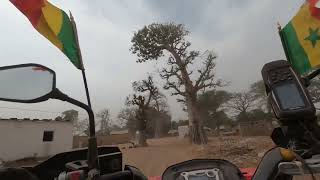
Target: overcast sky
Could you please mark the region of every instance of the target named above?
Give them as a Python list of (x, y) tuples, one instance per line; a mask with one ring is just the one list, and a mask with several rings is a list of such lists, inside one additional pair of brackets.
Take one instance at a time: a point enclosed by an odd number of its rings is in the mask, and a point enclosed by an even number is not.
[[(189, 39), (193, 42), (192, 48), (203, 51), (208, 49), (213, 50), (218, 54), (217, 67), (217, 76), (232, 83), (226, 89), (232, 91), (241, 91), (246, 89), (249, 85), (257, 80), (261, 79), (260, 70), (263, 64), (272, 60), (283, 59), (284, 55), (277, 31), (276, 23), (286, 24), (297, 11), (304, 0), (197, 0), (75, 0), (71, 1), (61, 0), (49, 0), (54, 4), (66, 11), (71, 10), (77, 23), (80, 41), (93, 107), (96, 112), (104, 108), (109, 108), (114, 118), (124, 105), (125, 97), (132, 92), (131, 82), (145, 78), (149, 72), (158, 77), (157, 70), (161, 65), (154, 62), (139, 64), (135, 63), (137, 57), (129, 52), (130, 42), (134, 32), (146, 25), (155, 22), (168, 22), (183, 23), (191, 32)], [(0, 33), (0, 66), (32, 62), (45, 65), (57, 72), (57, 87), (72, 97), (86, 102), (81, 73), (72, 65), (63, 54), (36, 31), (25, 17), (7, 0), (1, 0), (0, 5), (0, 20), (1, 24)], [(0, 117), (30, 117), (34, 118), (55, 117), (61, 112), (69, 108), (79, 109), (64, 102), (52, 100), (44, 103), (29, 105), (0, 102)], [(185, 114), (181, 111), (181, 107), (167, 91), (170, 108), (174, 119), (184, 118)], [(4, 107), (47, 111), (42, 113), (22, 110), (5, 109)], [(157, 78), (157, 82), (162, 86), (163, 81)]]

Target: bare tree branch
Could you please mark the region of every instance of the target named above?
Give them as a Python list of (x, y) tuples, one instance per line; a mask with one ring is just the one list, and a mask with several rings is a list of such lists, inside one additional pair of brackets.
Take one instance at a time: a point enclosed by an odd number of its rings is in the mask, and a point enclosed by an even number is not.
[(218, 79), (219, 80), (216, 80), (214, 79), (215, 75), (214, 71), (213, 71), (216, 65), (214, 61), (216, 58), (216, 57), (213, 53), (209, 52), (209, 53), (206, 58), (206, 59), (203, 63), (204, 68), (199, 70), (198, 69), (199, 74), (200, 74), (198, 79), (195, 83), (195, 88), (198, 90), (200, 90), (208, 87), (209, 88), (213, 87), (222, 86), (222, 81)]
[(185, 67), (190, 64), (193, 64), (193, 62), (200, 54), (200, 52), (198, 51), (190, 51), (188, 56), (185, 57), (183, 65)]
[(185, 103), (186, 102), (185, 99), (183, 99), (177, 98), (177, 102)]
[(160, 73), (160, 77), (163, 79), (166, 79), (167, 80), (174, 76), (175, 77), (182, 83), (183, 82), (183, 78), (182, 77), (179, 73), (180, 72), (180, 68), (176, 66), (170, 66), (169, 68), (171, 69), (169, 70), (165, 68), (162, 69)]
[(226, 104), (225, 107), (227, 107), (231, 108), (240, 113), (242, 112), (246, 113), (251, 108), (255, 105), (255, 98), (253, 94), (248, 92), (244, 92), (240, 93), (236, 93), (232, 95), (231, 101)]
[(169, 81), (167, 81), (166, 86), (165, 84), (164, 89), (170, 89), (170, 88), (175, 90), (176, 91), (171, 94), (173, 95), (177, 95), (186, 96), (186, 92), (183, 91), (179, 89), (179, 85), (177, 85), (177, 83)]

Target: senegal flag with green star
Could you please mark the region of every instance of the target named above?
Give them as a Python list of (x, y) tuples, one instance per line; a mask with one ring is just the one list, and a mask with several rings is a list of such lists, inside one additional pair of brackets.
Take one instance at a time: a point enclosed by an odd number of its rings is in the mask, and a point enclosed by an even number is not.
[(313, 69), (320, 67), (320, 0), (307, 0), (292, 20), (280, 31), (287, 54), (289, 60), (295, 70), (302, 74), (306, 73)]

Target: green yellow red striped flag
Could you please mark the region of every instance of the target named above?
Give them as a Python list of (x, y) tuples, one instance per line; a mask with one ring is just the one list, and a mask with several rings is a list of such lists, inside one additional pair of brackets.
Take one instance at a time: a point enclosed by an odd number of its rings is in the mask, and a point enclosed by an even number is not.
[(284, 47), (287, 53), (288, 59), (293, 66), (300, 74), (304, 74), (308, 72), (313, 69), (320, 67), (320, 0), (307, 0), (302, 6), (298, 12), (293, 18), (280, 32), (283, 41)]
[(12, 4), (22, 12), (29, 20), (35, 29), (45, 37), (52, 43), (61, 50), (78, 69), (82, 69), (82, 64), (81, 60), (79, 56), (79, 50), (74, 31), (73, 30), (73, 25), (68, 16), (64, 11), (58, 8), (50, 3), (46, 0), (10, 0)]

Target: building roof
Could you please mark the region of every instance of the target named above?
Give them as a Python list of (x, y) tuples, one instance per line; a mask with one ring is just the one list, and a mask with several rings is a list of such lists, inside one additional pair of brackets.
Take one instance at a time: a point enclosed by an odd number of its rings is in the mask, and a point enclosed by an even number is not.
[(69, 121), (58, 120), (48, 119), (36, 119), (24, 118), (20, 119), (16, 118), (5, 118), (7, 119), (1, 118), (0, 121), (15, 121), (20, 122), (24, 121), (35, 122), (71, 122)]

